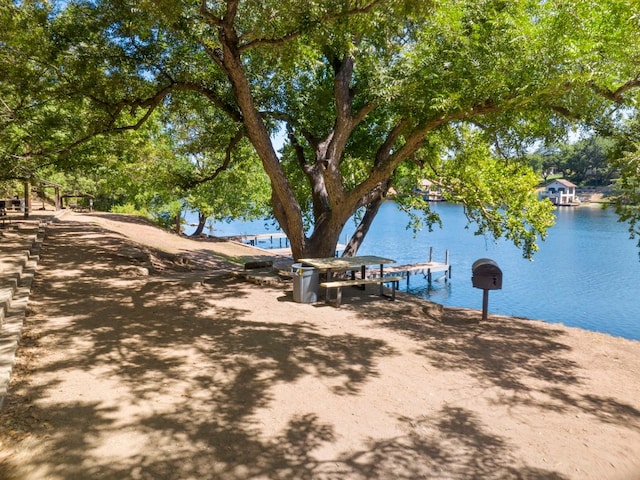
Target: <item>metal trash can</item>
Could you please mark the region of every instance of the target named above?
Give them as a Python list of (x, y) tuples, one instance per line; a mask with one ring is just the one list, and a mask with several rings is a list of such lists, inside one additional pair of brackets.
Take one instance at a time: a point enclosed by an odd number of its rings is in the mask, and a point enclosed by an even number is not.
[(291, 272), (293, 275), (293, 298), (295, 302), (302, 303), (312, 303), (317, 301), (319, 286), (319, 271), (313, 267), (306, 267), (299, 263), (294, 263), (291, 268)]

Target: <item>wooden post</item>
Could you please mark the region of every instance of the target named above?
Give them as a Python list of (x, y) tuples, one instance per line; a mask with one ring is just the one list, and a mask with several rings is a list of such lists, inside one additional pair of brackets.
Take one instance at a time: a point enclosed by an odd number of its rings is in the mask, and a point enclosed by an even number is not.
[(28, 220), (29, 214), (29, 212), (31, 204), (30, 187), (30, 183), (28, 179), (24, 181), (24, 218)]
[(448, 249), (446, 250), (445, 251), (445, 265), (449, 266), (448, 267), (448, 272), (445, 273), (445, 284), (451, 277), (451, 266), (449, 263), (449, 253)]

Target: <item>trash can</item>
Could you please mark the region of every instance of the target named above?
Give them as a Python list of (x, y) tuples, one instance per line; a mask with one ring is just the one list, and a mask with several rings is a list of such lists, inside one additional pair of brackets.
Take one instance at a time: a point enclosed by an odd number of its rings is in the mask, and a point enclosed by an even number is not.
[(319, 285), (319, 271), (313, 267), (306, 267), (299, 263), (294, 263), (291, 268), (291, 271), (293, 275), (293, 297), (295, 302), (302, 303), (312, 303), (317, 301)]

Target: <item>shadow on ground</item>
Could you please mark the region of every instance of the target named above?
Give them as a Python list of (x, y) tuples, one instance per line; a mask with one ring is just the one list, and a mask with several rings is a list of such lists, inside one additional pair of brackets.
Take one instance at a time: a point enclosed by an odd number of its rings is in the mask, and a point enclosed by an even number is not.
[(389, 305), (384, 305), (369, 317), (373, 323), (405, 335), (417, 341), (421, 346), (418, 353), (424, 356), (433, 368), (446, 370), (470, 372), (485, 385), (499, 387), (503, 393), (499, 400), (502, 405), (535, 407), (544, 410), (565, 413), (589, 414), (603, 422), (640, 429), (640, 411), (632, 405), (619, 402), (613, 397), (570, 393), (569, 388), (582, 385), (581, 372), (583, 368), (568, 357), (572, 348), (563, 342), (564, 330), (552, 327), (540, 328), (535, 322), (501, 316), (491, 316), (485, 321), (480, 320), (480, 312), (468, 309), (452, 308), (439, 309), (424, 305), (414, 299), (404, 297), (403, 302), (406, 306), (404, 314)]
[[(9, 439), (21, 440), (28, 434), (41, 444), (30, 465), (17, 465), (9, 459), (0, 463), (0, 478), (25, 478), (30, 473), (47, 472), (52, 479), (155, 479), (200, 478), (234, 480), (251, 478), (308, 479), (564, 479), (560, 474), (519, 464), (507, 440), (491, 432), (470, 410), (449, 405), (431, 416), (396, 419), (404, 434), (393, 438), (371, 439), (365, 449), (320, 461), (314, 451), (337, 440), (335, 428), (312, 413), (291, 416), (278, 434), (266, 435), (254, 415), (271, 404), (273, 385), (292, 384), (308, 375), (333, 381), (333, 394), (357, 398), (365, 384), (379, 375), (377, 364), (398, 353), (383, 340), (347, 333), (329, 335), (311, 322), (257, 322), (243, 305), (249, 286), (221, 271), (216, 282), (206, 283), (176, 275), (150, 276), (141, 269), (149, 254), (135, 244), (105, 230), (61, 222), (51, 227), (44, 245), (22, 352), (25, 358), (52, 347), (65, 354), (52, 355), (32, 373), (27, 362), (20, 366), (1, 418)], [(581, 382), (578, 367), (562, 355), (569, 348), (561, 342), (561, 331), (537, 329), (522, 322), (511, 324), (499, 320), (476, 324), (466, 311), (450, 311), (446, 322), (426, 318), (419, 304), (409, 300), (405, 310), (382, 300), (371, 305), (365, 320), (420, 342), (420, 352), (433, 368), (470, 371), (486, 383), (512, 393), (505, 401), (560, 411), (575, 409), (597, 416), (601, 421), (638, 424), (640, 412), (611, 398), (569, 394), (564, 387)], [(88, 384), (104, 384), (105, 391), (86, 391), (81, 384), (70, 385), (64, 375), (69, 371), (84, 372)], [(67, 391), (66, 400), (47, 401), (52, 391)], [(221, 300), (233, 298), (235, 307), (220, 307)]]

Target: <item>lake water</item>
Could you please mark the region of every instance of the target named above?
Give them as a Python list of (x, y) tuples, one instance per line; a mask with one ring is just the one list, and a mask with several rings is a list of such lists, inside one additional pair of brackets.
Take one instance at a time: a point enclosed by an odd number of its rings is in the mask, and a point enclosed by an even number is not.
[[(449, 306), (482, 309), (482, 291), (471, 286), (471, 266), (478, 258), (490, 258), (497, 262), (503, 273), (503, 289), (489, 292), (488, 311), (494, 313), (537, 319), (606, 333), (640, 341), (640, 259), (635, 240), (630, 240), (626, 224), (620, 223), (612, 210), (595, 207), (561, 208), (556, 211), (557, 220), (532, 261), (523, 259), (520, 251), (506, 241), (473, 235), (473, 227), (466, 229), (466, 220), (460, 205), (445, 203), (432, 204), (432, 208), (441, 215), (443, 228), (434, 227), (433, 233), (423, 229), (414, 239), (413, 233), (406, 229), (407, 215), (396, 208), (393, 202), (383, 204), (358, 254), (372, 254), (393, 258), (400, 264), (426, 262), (429, 257), (429, 248), (433, 247), (433, 260), (443, 262), (448, 249), (453, 278), (449, 282), (435, 281), (430, 286), (421, 275), (411, 275), (409, 293)], [(214, 223), (213, 234), (220, 236), (278, 231), (267, 221), (254, 222)], [(346, 224), (345, 234), (352, 232), (355, 225)], [(402, 281), (401, 290), (407, 290)]]

